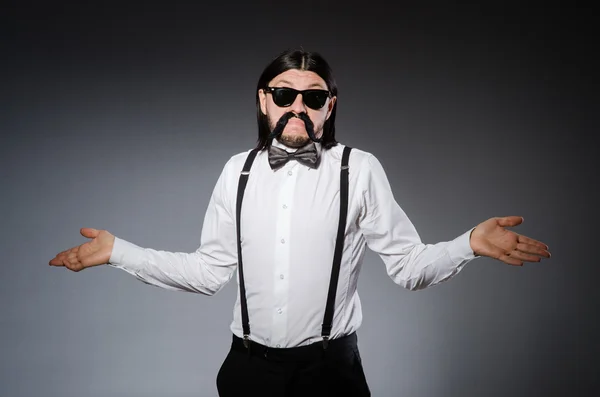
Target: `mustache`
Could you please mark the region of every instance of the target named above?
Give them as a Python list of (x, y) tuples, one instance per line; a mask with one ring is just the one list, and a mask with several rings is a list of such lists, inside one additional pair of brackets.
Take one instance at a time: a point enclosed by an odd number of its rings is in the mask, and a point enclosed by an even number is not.
[(280, 136), (288, 122), (292, 117), (296, 117), (300, 119), (304, 122), (306, 130), (310, 138), (314, 142), (321, 142), (322, 139), (315, 136), (314, 129), (314, 124), (306, 113), (302, 113), (296, 114), (292, 112), (288, 112), (283, 114), (276, 124), (273, 130), (269, 136), (269, 140), (279, 136)]

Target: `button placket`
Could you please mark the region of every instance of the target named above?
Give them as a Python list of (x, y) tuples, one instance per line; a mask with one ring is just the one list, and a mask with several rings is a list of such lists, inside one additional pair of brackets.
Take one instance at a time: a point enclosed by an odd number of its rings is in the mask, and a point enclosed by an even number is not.
[(271, 346), (284, 345), (287, 339), (287, 310), (289, 299), (288, 294), (290, 281), (288, 276), (290, 265), (290, 240), (291, 218), (292, 214), (290, 210), (295, 188), (296, 178), (295, 165), (290, 162), (285, 174), (281, 175), (281, 189), (279, 192), (278, 202), (281, 204), (275, 208), (276, 214), (276, 226), (274, 262), (273, 273), (273, 298), (272, 307)]

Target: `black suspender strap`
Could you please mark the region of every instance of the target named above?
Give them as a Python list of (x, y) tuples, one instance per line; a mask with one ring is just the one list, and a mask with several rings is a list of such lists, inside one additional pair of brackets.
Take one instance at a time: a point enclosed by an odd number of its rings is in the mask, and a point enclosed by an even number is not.
[(242, 315), (243, 338), (245, 347), (248, 348), (249, 342), (250, 329), (245, 287), (244, 280), (243, 266), (242, 257), (240, 224), (241, 216), (241, 209), (243, 197), (252, 164), (259, 149), (253, 149), (249, 154), (244, 165), (239, 179), (236, 204), (236, 219), (237, 241), (238, 264), (238, 268), (240, 292), (240, 299)]
[(338, 229), (330, 281), (326, 307), (322, 326), (323, 348), (327, 349), (328, 344), (331, 332), (334, 312), (334, 306), (339, 276), (343, 248), (348, 206), (348, 181), (349, 169), (348, 164), (350, 152), (353, 149), (345, 145), (343, 152), (341, 164), (340, 179), (340, 211)]

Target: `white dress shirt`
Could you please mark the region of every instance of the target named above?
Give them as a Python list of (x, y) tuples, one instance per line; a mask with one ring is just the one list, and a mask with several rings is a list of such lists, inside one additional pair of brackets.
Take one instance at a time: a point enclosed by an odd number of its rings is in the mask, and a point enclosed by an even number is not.
[[(338, 224), (340, 199), (340, 169), (343, 145), (339, 144), (326, 151), (316, 144), (321, 156), (320, 166), (314, 170), (293, 160), (274, 172), (270, 167), (266, 150), (258, 153), (250, 173), (243, 201), (241, 219), (241, 240), (247, 300), (251, 332), (250, 339), (270, 347), (295, 347), (319, 341), (328, 291)], [(331, 338), (347, 335), (358, 329), (362, 321), (361, 304), (357, 290), (357, 283), (365, 251), (367, 246), (382, 258), (388, 274), (395, 283), (411, 290), (421, 289), (445, 281), (456, 275), (475, 256), (469, 242), (471, 229), (451, 241), (424, 245), (410, 220), (395, 200), (386, 175), (379, 161), (372, 154), (353, 148), (349, 161), (349, 197), (347, 221)], [(204, 218), (199, 249), (190, 253), (162, 251), (141, 247), (116, 236), (109, 264), (126, 271), (146, 283), (164, 288), (214, 295), (231, 279), (237, 266), (236, 199), (239, 176), (249, 151), (234, 155), (226, 164), (215, 186)], [(230, 329), (235, 335), (242, 337), (239, 289)], [(274, 145), (284, 147), (275, 140)]]

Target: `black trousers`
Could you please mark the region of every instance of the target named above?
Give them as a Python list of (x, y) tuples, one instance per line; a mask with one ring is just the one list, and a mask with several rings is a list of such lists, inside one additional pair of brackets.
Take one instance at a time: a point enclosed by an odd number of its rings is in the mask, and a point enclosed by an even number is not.
[(371, 394), (366, 381), (357, 344), (357, 337), (355, 333), (329, 341), (328, 349), (323, 349), (322, 342), (294, 348), (269, 348), (251, 341), (249, 350), (244, 346), (242, 339), (234, 336), (230, 350), (221, 367), (217, 376), (217, 387), (220, 397), (251, 397), (255, 396), (268, 397), (326, 397), (344, 396), (349, 397), (369, 397)]

